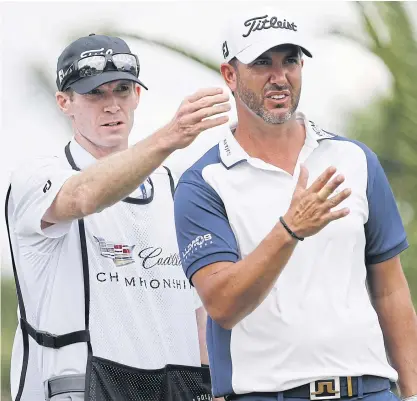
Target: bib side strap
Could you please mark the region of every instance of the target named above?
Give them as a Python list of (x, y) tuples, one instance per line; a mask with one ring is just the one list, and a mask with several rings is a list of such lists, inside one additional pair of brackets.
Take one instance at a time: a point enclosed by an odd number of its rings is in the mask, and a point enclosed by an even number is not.
[(28, 334), (40, 345), (49, 348), (58, 349), (68, 345), (77, 343), (90, 341), (90, 334), (88, 330), (84, 330), (76, 331), (61, 335), (54, 335), (50, 333), (45, 331), (41, 331), (37, 330), (30, 325), (25, 319), (21, 318), (20, 321), (21, 326), (25, 328)]

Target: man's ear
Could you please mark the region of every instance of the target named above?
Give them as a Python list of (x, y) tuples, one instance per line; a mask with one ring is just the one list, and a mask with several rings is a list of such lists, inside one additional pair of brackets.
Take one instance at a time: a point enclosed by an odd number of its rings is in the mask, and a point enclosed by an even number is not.
[(136, 98), (136, 101), (135, 110), (138, 106), (139, 102), (142, 89), (142, 88), (139, 84), (135, 83), (134, 84), (134, 90)]
[(57, 91), (55, 97), (56, 95), (56, 101), (58, 106), (62, 112), (68, 116), (72, 116), (72, 104), (73, 92), (67, 92)]
[(228, 63), (222, 63), (220, 69), (221, 73), (225, 81), (229, 88), (232, 92), (235, 92), (237, 87), (237, 66), (235, 67), (232, 65)]

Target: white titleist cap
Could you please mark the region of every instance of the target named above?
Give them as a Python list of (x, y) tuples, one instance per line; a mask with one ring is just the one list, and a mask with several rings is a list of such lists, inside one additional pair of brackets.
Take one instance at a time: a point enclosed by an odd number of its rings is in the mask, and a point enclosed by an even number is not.
[(226, 30), (226, 36), (222, 46), (222, 51), (225, 63), (235, 57), (244, 64), (250, 63), (267, 50), (279, 45), (289, 44), (299, 46), (304, 54), (309, 57), (313, 56), (306, 48), (307, 43), (302, 28), (297, 23), (297, 21), (289, 16), (286, 12), (282, 13), (273, 9), (268, 9), (263, 11), (241, 14), (234, 17), (229, 23)]

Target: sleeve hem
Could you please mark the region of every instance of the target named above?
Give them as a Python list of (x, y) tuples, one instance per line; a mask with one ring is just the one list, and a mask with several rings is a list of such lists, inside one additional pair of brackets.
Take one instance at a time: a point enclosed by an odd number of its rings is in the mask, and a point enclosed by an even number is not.
[(220, 252), (212, 254), (203, 257), (194, 262), (186, 269), (186, 274), (192, 286), (192, 276), (199, 270), (210, 264), (218, 262), (235, 262), (238, 260), (238, 256), (232, 252)]
[(39, 233), (43, 236), (48, 238), (55, 239), (59, 238), (67, 234), (69, 231), (73, 222), (73, 220), (69, 221), (68, 221), (56, 223), (50, 226), (43, 229), (41, 227)]
[[(42, 229), (42, 220), (46, 212), (51, 206), (59, 192), (68, 179), (79, 173), (71, 169), (67, 162), (63, 164), (60, 158), (54, 157), (52, 158), (42, 158), (13, 172), (11, 178), (11, 185), (12, 189), (14, 230), (16, 235), (20, 237), (25, 237), (40, 236), (46, 238), (57, 238), (61, 237), (67, 233), (71, 226), (71, 221), (60, 222), (48, 227)], [(49, 181), (49, 187), (45, 186)]]
[(55, 200), (58, 194), (68, 179), (79, 173), (72, 170), (66, 178), (61, 182), (60, 181), (58, 186), (57, 184), (55, 190), (51, 194), (49, 198), (49, 202), (42, 203), (39, 215), (41, 216), (39, 221), (36, 227), (36, 232), (44, 237), (54, 239), (59, 238), (67, 234), (71, 227), (73, 220), (59, 222), (47, 227), (42, 230), (42, 219), (47, 211), (51, 206)]
[(366, 265), (381, 263), (390, 259), (396, 256), (406, 249), (407, 249), (409, 245), (406, 238), (403, 241), (393, 248), (381, 254), (372, 256), (366, 258)]

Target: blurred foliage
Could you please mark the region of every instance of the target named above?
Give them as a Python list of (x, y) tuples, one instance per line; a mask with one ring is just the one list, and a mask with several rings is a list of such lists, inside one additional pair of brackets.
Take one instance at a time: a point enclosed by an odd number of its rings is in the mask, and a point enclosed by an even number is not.
[(370, 147), (378, 156), (395, 194), (407, 233), (410, 246), (401, 256), (402, 262), (412, 294), (414, 304), (417, 308), (417, 143), (417, 83), (414, 76), (417, 68), (417, 44), (412, 23), (407, 14), (408, 5), (404, 2), (359, 2), (354, 4), (359, 13), (365, 33), (365, 38), (345, 31), (333, 30), (333, 34), (356, 42), (381, 60), (391, 74), (392, 84), (388, 95), (377, 98), (367, 107), (351, 113), (347, 132), (349, 137), (360, 140)]
[[(411, 21), (407, 15), (406, 5), (402, 2), (351, 3), (356, 8), (361, 19), (364, 33), (354, 34), (346, 30), (332, 30), (331, 34), (351, 40), (365, 48), (383, 62), (392, 75), (392, 85), (389, 95), (375, 99), (372, 104), (363, 109), (351, 113), (348, 128), (348, 136), (364, 142), (377, 154), (387, 174), (400, 208), (407, 232), (410, 248), (402, 254), (402, 261), (410, 287), (415, 307), (417, 306), (417, 217), (417, 83), (414, 76), (417, 66), (417, 46)], [(2, 350), (1, 357), (1, 382), (2, 392), (1, 401), (10, 400), (9, 370), (12, 342), (17, 322), (16, 315), (17, 304), (13, 279), (3, 277), (1, 284), (1, 322), (2, 326), (1, 343)], [(139, 40), (160, 46), (189, 58), (214, 71), (219, 72), (216, 63), (165, 41), (150, 39), (134, 32), (108, 31), (108, 34)], [(33, 71), (44, 90), (55, 92), (42, 70), (37, 69)]]
[(137, 33), (122, 31), (118, 31), (114, 30), (110, 31), (107, 30), (106, 34), (111, 36), (122, 37), (129, 39), (139, 40), (146, 43), (158, 46), (176, 53), (194, 61), (203, 66), (217, 73), (220, 73), (218, 63), (212, 60), (197, 54), (184, 48), (165, 40), (151, 39), (143, 35)]
[(11, 399), (10, 394), (10, 362), (13, 340), (17, 325), (17, 301), (14, 281), (12, 276), (8, 276), (2, 275), (1, 280), (1, 383), (0, 381), (1, 389), (1, 401), (8, 401)]

